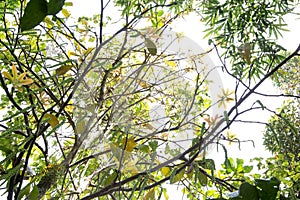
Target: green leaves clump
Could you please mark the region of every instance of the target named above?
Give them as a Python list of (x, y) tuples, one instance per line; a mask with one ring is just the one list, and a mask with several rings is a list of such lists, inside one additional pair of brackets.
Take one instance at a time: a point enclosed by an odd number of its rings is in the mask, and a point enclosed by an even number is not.
[(25, 31), (33, 28), (42, 22), (47, 15), (47, 4), (46, 0), (31, 0), (27, 5), (25, 9), (24, 14), (21, 19), (21, 25), (20, 23), (21, 31)]
[(30, 0), (25, 9), (24, 14), (21, 19), (20, 25), (21, 31), (24, 31), (29, 30), (40, 24), (45, 18), (48, 15), (54, 15), (61, 11), (64, 4), (64, 0), (50, 0), (48, 4), (45, 0)]

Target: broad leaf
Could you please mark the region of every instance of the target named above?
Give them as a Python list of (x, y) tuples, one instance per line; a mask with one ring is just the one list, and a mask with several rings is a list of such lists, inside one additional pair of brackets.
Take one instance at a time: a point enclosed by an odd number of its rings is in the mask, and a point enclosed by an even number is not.
[(179, 169), (174, 169), (174, 171), (173, 171), (171, 176), (170, 178), (170, 182), (171, 184), (175, 183), (179, 181), (183, 178), (185, 172), (183, 168), (178, 174), (177, 171)]
[(208, 182), (208, 179), (206, 175), (201, 172), (199, 172), (198, 177), (198, 179), (200, 183), (202, 186), (206, 186)]
[(44, 117), (48, 120), (47, 121), (51, 126), (53, 129), (57, 124), (58, 126), (59, 122), (56, 116), (52, 114), (46, 113)]
[(155, 198), (155, 191), (153, 187), (149, 192), (147, 192), (144, 198), (144, 200), (154, 200)]
[(246, 182), (242, 183), (239, 189), (239, 195), (243, 198), (241, 199), (248, 200), (257, 200), (259, 199), (258, 194), (256, 187)]
[(108, 175), (105, 179), (104, 182), (104, 186), (107, 186), (113, 183), (116, 179), (118, 175), (116, 171), (113, 171), (113, 173)]
[(46, 12), (50, 15), (54, 15), (61, 11), (64, 4), (65, 0), (50, 0), (48, 4), (47, 3), (48, 12)]
[(47, 15), (47, 4), (46, 0), (31, 0), (27, 5), (25, 9), (24, 14), (21, 19), (20, 23), (21, 31), (25, 31), (33, 28), (41, 23)]
[(274, 177), (269, 180), (257, 179), (255, 181), (257, 186), (263, 190), (260, 193), (261, 198), (264, 199), (275, 199), (277, 195), (277, 193), (279, 189), (280, 182), (276, 177), (275, 179)]
[(150, 38), (145, 38), (145, 45), (151, 55), (156, 55), (157, 53), (157, 48), (154, 42), (149, 39)]
[(170, 175), (170, 168), (168, 167), (162, 167), (161, 170), (161, 172), (165, 177)]

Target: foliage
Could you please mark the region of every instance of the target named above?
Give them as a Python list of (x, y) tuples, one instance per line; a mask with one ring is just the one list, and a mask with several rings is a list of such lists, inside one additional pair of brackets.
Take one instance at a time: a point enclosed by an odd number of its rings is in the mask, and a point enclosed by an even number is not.
[[(100, 12), (92, 17), (82, 16), (75, 20), (70, 9), (73, 3), (59, 0), (40, 0), (20, 1), (0, 1), (1, 16), (0, 29), (0, 81), (2, 90), (0, 106), (4, 113), (0, 120), (0, 151), (1, 155), (0, 168), (1, 189), (8, 199), (93, 199), (159, 199), (168, 195), (165, 183), (183, 185), (186, 196), (191, 199), (223, 198), (226, 193), (239, 190), (238, 200), (253, 192), (263, 199), (270, 199), (277, 195), (277, 180), (266, 175), (268, 179), (250, 178), (251, 166), (244, 166), (243, 160), (228, 158), (226, 148), (220, 141), (241, 142), (229, 134), (223, 134), (237, 118), (246, 112), (237, 109), (265, 81), (290, 60), (299, 55), (299, 48), (288, 56), (282, 56), (279, 51), (284, 49), (269, 38), (280, 35), (284, 25), (282, 17), (296, 6), (286, 1), (252, 1), (246, 2), (229, 0), (222, 4), (217, 1), (169, 1), (165, 0), (101, 1)], [(178, 18), (183, 17), (193, 11), (203, 14), (210, 40), (217, 52), (220, 47), (227, 50), (220, 60), (229, 59), (232, 63), (231, 69), (223, 62), (224, 72), (234, 77), (237, 83), (234, 91), (223, 88), (215, 100), (209, 87), (210, 81), (208, 76), (214, 69), (205, 69), (204, 58), (209, 52), (189, 52), (185, 55), (168, 51), (163, 45), (168, 41), (164, 36), (169, 25)], [(206, 158), (206, 149), (213, 144), (222, 146), (225, 153), (223, 169), (217, 171), (214, 160)], [(220, 114), (212, 116), (211, 111), (217, 106), (226, 108), (229, 102), (235, 105)], [(171, 37), (171, 42), (181, 41), (182, 37), (178, 34)], [(243, 92), (238, 91), (240, 83), (247, 86)], [(251, 107), (248, 111), (264, 108), (261, 102), (259, 107)], [(104, 32), (112, 25), (114, 33)], [(298, 180), (298, 174), (292, 174), (294, 180)], [(282, 175), (278, 180), (285, 183)], [(253, 79), (258, 80), (252, 87)], [(248, 86), (244, 81), (248, 78)]]
[[(289, 158), (288, 154), (291, 153), (297, 156), (300, 152), (300, 148), (299, 143), (300, 138), (299, 131), (300, 127), (299, 114), (299, 102), (289, 101), (284, 103), (284, 104), (278, 113), (271, 118), (267, 127), (264, 134), (264, 144), (267, 148), (267, 149), (276, 154), (281, 154), (286, 155), (286, 159)], [(296, 159), (299, 160), (299, 158)]]
[(278, 38), (283, 30), (286, 25), (283, 18), (286, 13), (291, 12), (295, 4), (289, 1), (272, 1), (262, 0), (242, 1), (236, 0), (224, 1), (221, 3), (217, 0), (212, 1), (203, 1), (199, 7), (199, 12), (204, 14), (204, 19), (203, 19), (208, 27), (206, 30), (208, 36), (212, 38), (210, 41), (216, 43), (226, 50), (223, 57), (231, 59), (233, 74), (239, 78), (248, 79), (256, 77), (260, 77), (271, 70), (276, 65), (270, 65), (270, 63), (279, 63), (284, 57), (280, 55), (280, 51), (284, 49), (284, 48), (277, 44), (273, 37)]
[(258, 161), (258, 165), (257, 165), (260, 170), (266, 170), (264, 174), (260, 175), (262, 178), (266, 178), (275, 177), (281, 182), (279, 196), (280, 194), (280, 199), (290, 199), (294, 200), (299, 199), (300, 195), (300, 178), (299, 180), (300, 174), (300, 169), (299, 154), (297, 155), (298, 154), (289, 153), (287, 159), (287, 155), (279, 154), (265, 160), (262, 158), (256, 158), (253, 160)]
[(295, 57), (274, 74), (272, 78), (274, 83), (289, 99), (285, 100), (282, 106), (270, 119), (264, 133), (264, 144), (268, 150), (269, 150), (276, 156), (273, 158), (268, 158), (263, 165), (261, 159), (258, 166), (267, 170), (266, 176), (275, 176), (281, 180), (283, 189), (281, 191), (281, 195), (283, 199), (299, 199), (300, 195), (299, 164), (300, 147), (299, 144), (300, 136), (299, 132), (300, 128), (300, 112), (299, 108), (300, 104), (299, 97), (299, 85), (300, 83), (298, 78), (299, 70), (299, 58)]

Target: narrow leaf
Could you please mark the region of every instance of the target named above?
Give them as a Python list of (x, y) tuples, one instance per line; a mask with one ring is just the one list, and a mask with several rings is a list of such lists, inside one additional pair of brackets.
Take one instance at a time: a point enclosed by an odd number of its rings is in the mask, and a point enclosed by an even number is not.
[(150, 38), (145, 38), (145, 45), (151, 55), (156, 55), (157, 53), (157, 48), (154, 42), (149, 39)]
[(28, 199), (32, 199), (33, 200), (38, 199), (38, 187), (35, 185), (32, 190), (28, 198)]
[(66, 65), (62, 66), (57, 69), (56, 70), (56, 75), (58, 76), (63, 75), (69, 71), (72, 67), (72, 65)]
[(224, 116), (226, 123), (228, 127), (229, 130), (229, 123), (230, 125), (229, 121), (229, 117), (227, 111), (224, 111)]

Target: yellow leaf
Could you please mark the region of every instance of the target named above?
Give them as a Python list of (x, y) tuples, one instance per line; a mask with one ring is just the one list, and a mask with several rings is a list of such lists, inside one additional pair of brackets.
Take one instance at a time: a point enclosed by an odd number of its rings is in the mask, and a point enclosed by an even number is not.
[(2, 72), (3, 76), (11, 81), (13, 81), (13, 80), (12, 76), (7, 72), (6, 71)]
[(25, 71), (24, 73), (20, 74), (17, 79), (18, 79), (19, 82), (23, 80), (26, 75)]
[(74, 106), (70, 105), (69, 105), (65, 107), (65, 111), (69, 112), (69, 113), (73, 112), (74, 108)]
[(177, 65), (177, 63), (173, 61), (165, 60), (165, 63), (169, 66), (173, 68), (175, 68)]
[(170, 168), (168, 167), (162, 167), (161, 170), (161, 172), (165, 177), (170, 175)]
[(17, 69), (15, 65), (12, 65), (12, 76), (14, 80), (17, 76)]
[[(125, 149), (126, 151), (130, 152), (134, 151), (133, 150), (136, 146), (137, 145), (133, 138), (131, 138), (127, 139), (127, 143), (125, 137), (122, 142), (123, 142), (124, 145), (126, 145)], [(126, 141), (126, 144), (125, 143)]]
[(62, 9), (62, 12), (65, 17), (68, 18), (70, 15), (69, 11), (65, 9)]
[(153, 187), (149, 192), (148, 191), (144, 197), (144, 200), (155, 200), (155, 191)]
[(124, 169), (123, 172), (130, 172), (132, 174), (137, 174), (138, 172), (138, 168), (136, 166), (136, 161), (131, 161), (127, 163), (124, 165)]
[(90, 47), (86, 50), (85, 50), (83, 54), (85, 55), (83, 56), (87, 56), (94, 48), (92, 47)]
[(86, 122), (84, 120), (81, 120), (77, 121), (77, 122), (75, 126), (75, 129), (77, 130), (75, 130), (77, 134), (81, 134), (85, 132), (86, 128)]
[(145, 81), (141, 80), (137, 80), (137, 81), (142, 88), (144, 88), (144, 89), (149, 87), (149, 86)]
[(65, 2), (65, 4), (63, 5), (68, 6), (73, 6), (73, 2)]
[(50, 126), (53, 128), (59, 124), (59, 122), (56, 116), (52, 114), (46, 113), (44, 117), (49, 120), (46, 121), (50, 124)]
[(19, 83), (22, 85), (28, 85), (33, 83), (34, 81), (32, 79), (28, 78), (23, 80)]
[(73, 56), (80, 56), (76, 53), (71, 51), (68, 51), (68, 57)]
[(57, 69), (56, 70), (56, 75), (58, 76), (63, 75), (69, 71), (72, 67), (72, 65), (64, 65), (66, 66), (62, 66)]
[(244, 49), (244, 55), (243, 53), (244, 57), (245, 61), (246, 59), (247, 64), (250, 64), (250, 58), (251, 50), (250, 43), (246, 43)]

